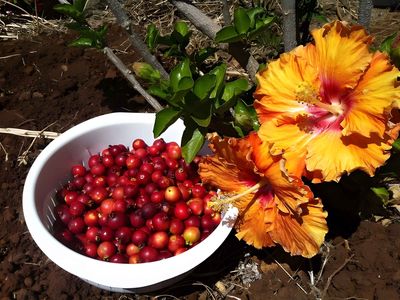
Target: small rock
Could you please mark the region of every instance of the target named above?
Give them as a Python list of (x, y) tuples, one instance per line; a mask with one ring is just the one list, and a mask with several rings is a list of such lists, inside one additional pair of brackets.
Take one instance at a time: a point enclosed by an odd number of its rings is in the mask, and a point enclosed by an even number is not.
[(42, 93), (38, 92), (33, 92), (32, 97), (32, 98), (36, 99), (34, 98), (38, 99), (42, 99), (44, 96)]
[(62, 64), (61, 66), (61, 70), (64, 72), (67, 72), (68, 70), (68, 66), (66, 64)]
[(31, 98), (31, 92), (29, 91), (25, 91), (21, 92), (21, 93), (18, 99), (21, 101), (23, 101), (30, 100)]
[(24, 283), (26, 287), (30, 288), (33, 284), (33, 281), (31, 277), (28, 277), (24, 279)]
[(33, 66), (31, 65), (29, 65), (24, 68), (24, 73), (28, 75), (32, 75), (33, 74), (35, 70)]

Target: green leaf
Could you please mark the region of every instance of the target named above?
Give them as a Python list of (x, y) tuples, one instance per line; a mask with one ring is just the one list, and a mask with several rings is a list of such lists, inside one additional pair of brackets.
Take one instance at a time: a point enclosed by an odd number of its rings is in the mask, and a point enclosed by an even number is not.
[(85, 0), (74, 0), (73, 5), (79, 12), (83, 12), (85, 8), (86, 4), (87, 1)]
[(397, 139), (396, 139), (392, 145), (393, 150), (396, 152), (400, 152), (400, 138), (399, 138)]
[(210, 47), (205, 47), (207, 48), (202, 48), (197, 51), (193, 54), (193, 58), (196, 63), (196, 64), (200, 64), (210, 56), (214, 54), (217, 50), (216, 48)]
[(82, 47), (86, 48), (93, 47), (96, 45), (96, 41), (94, 39), (87, 37), (81, 37), (69, 43), (68, 46), (78, 47)]
[(376, 196), (381, 200), (384, 205), (388, 204), (390, 197), (389, 191), (384, 187), (371, 187), (371, 189)]
[(223, 27), (221, 30), (216, 33), (215, 42), (218, 43), (231, 43), (239, 41), (243, 38), (244, 35), (240, 35), (236, 30), (234, 26), (226, 26), (228, 27)]
[(171, 37), (170, 35), (166, 36), (163, 36), (159, 35), (158, 38), (158, 44), (164, 45), (167, 46), (171, 46), (175, 43), (174, 42)]
[(216, 82), (215, 86), (213, 90), (210, 94), (210, 98), (219, 98), (223, 88), (224, 88), (225, 76), (227, 67), (226, 64), (221, 64), (210, 71), (208, 74), (212, 74), (216, 76)]
[(200, 100), (204, 100), (207, 96), (208, 97), (213, 88), (215, 87), (216, 83), (216, 76), (212, 74), (205, 74), (197, 79), (194, 84), (193, 92)]
[(255, 29), (249, 32), (248, 37), (249, 40), (252, 40), (258, 37), (272, 22), (275, 18), (273, 17), (267, 17), (260, 20), (257, 20), (256, 23)]
[(156, 117), (153, 129), (153, 133), (155, 138), (159, 137), (163, 132), (179, 118), (182, 113), (182, 111), (181, 110), (174, 107), (167, 107), (157, 113), (156, 112)]
[(157, 28), (154, 24), (150, 24), (147, 28), (146, 32), (146, 36), (145, 41), (148, 48), (152, 51), (154, 51), (157, 45), (159, 34), (159, 32)]
[(324, 15), (320, 13), (315, 12), (312, 14), (312, 18), (318, 22), (324, 24), (329, 22), (329, 19)]
[(177, 21), (174, 26), (174, 31), (175, 31), (180, 34), (180, 35), (184, 37), (188, 35), (190, 32), (188, 25), (183, 21)]
[(191, 30), (190, 32), (188, 25), (185, 22), (181, 21), (179, 21), (175, 23), (174, 30), (171, 35), (171, 39), (172, 38), (182, 47), (180, 47), (182, 51), (185, 47), (186, 47), (189, 42), (189, 38), (191, 34)]
[(191, 117), (199, 126), (206, 127), (210, 125), (212, 114), (212, 103), (211, 99), (207, 99), (200, 101), (194, 93), (188, 92), (185, 97), (185, 103), (184, 110), (189, 113)]
[[(173, 91), (176, 92), (184, 90), (189, 89), (193, 86), (193, 82), (192, 75), (190, 68), (190, 62), (188, 58), (186, 58), (180, 63), (171, 71), (170, 76), (170, 85)], [(186, 79), (181, 82), (182, 78), (189, 78), (187, 79)]]
[(182, 154), (186, 162), (189, 163), (194, 159), (197, 154), (201, 149), (204, 143), (205, 139), (205, 131), (204, 129), (202, 130), (198, 128), (190, 127), (187, 126), (183, 134), (181, 143), (182, 147)]
[(397, 33), (393, 33), (393, 34), (385, 38), (384, 40), (379, 47), (379, 50), (383, 52), (385, 52), (390, 55), (392, 49), (392, 45), (394, 40), (396, 37)]
[(84, 22), (84, 18), (82, 12), (80, 11), (74, 6), (70, 4), (56, 4), (53, 8), (53, 9), (62, 14), (66, 15), (70, 17), (79, 23), (80, 23)]
[(237, 79), (237, 80), (230, 82), (226, 83), (223, 93), (222, 98), (224, 101), (228, 101), (234, 97), (238, 96), (249, 89), (249, 84), (247, 80), (243, 79)]
[(240, 98), (235, 107), (235, 123), (239, 125), (243, 128), (247, 130), (257, 130), (259, 126), (257, 115), (255, 110), (253, 106), (247, 106)]
[(244, 8), (238, 7), (234, 12), (234, 18), (233, 22), (237, 33), (242, 34), (246, 34), (250, 28), (251, 21)]
[(170, 96), (170, 94), (159, 86), (160, 85), (152, 85), (147, 89), (148, 93), (152, 95), (160, 98), (164, 100), (167, 100)]
[(241, 127), (236, 125), (232, 124), (232, 126), (235, 130), (237, 133), (239, 137), (244, 137), (245, 135)]
[(189, 90), (193, 87), (194, 83), (193, 79), (190, 77), (183, 77), (179, 82), (178, 87), (178, 91), (184, 91)]
[(222, 99), (218, 99), (215, 103), (215, 108), (217, 113), (222, 113), (226, 111), (230, 108), (235, 105), (237, 101), (237, 97), (233, 97), (227, 101), (223, 101)]
[(246, 12), (250, 20), (250, 28), (254, 28), (255, 26), (256, 21), (256, 17), (260, 14), (264, 13), (266, 11), (261, 7), (255, 7), (247, 10)]

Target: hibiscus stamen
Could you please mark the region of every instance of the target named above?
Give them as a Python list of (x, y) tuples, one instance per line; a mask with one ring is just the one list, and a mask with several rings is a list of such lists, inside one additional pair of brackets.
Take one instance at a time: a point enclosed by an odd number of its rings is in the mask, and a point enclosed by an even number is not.
[(237, 200), (244, 196), (245, 196), (251, 193), (255, 193), (261, 188), (267, 184), (268, 182), (264, 180), (262, 180), (249, 188), (246, 190), (238, 194), (233, 194), (235, 195), (228, 197), (224, 197), (226, 196), (222, 195), (218, 197), (213, 197), (209, 203), (210, 207), (211, 207), (216, 210), (220, 211), (223, 207), (227, 205), (232, 204)]
[(318, 93), (315, 88), (308, 83), (302, 82), (304, 83), (299, 84), (296, 91), (295, 90), (296, 97), (296, 101), (303, 104), (311, 105), (316, 106), (337, 116), (342, 114), (343, 110), (340, 105), (339, 105), (330, 104), (322, 102), (320, 97)]

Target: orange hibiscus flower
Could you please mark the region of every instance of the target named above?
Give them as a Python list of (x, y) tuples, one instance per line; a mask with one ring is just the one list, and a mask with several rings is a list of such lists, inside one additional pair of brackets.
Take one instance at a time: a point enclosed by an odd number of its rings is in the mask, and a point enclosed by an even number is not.
[(238, 238), (257, 248), (267, 247), (279, 244), (288, 252), (294, 255), (301, 255), (305, 257), (311, 257), (317, 254), (327, 232), (326, 218), (327, 213), (323, 211), (321, 201), (314, 197), (309, 188), (299, 179), (288, 175), (282, 170), (280, 160), (270, 155), (268, 148), (259, 138), (255, 132), (244, 139), (227, 138), (223, 139), (215, 134), (209, 136), (210, 147), (215, 155), (203, 157), (199, 165), (199, 173), (203, 182), (221, 189), (218, 199), (214, 199), (214, 204), (218, 206), (230, 203), (239, 209), (239, 217), (235, 224)]
[(359, 169), (373, 176), (375, 169), (383, 164), (389, 157), (394, 136), (389, 133), (389, 123), (392, 108), (400, 104), (400, 90), (398, 80), (400, 73), (398, 69), (391, 65), (387, 55), (379, 52), (371, 53), (369, 47), (372, 40), (361, 26), (350, 26), (342, 22), (336, 21), (312, 32), (315, 43), (297, 47), (289, 53), (284, 54), (277, 60), (269, 64), (257, 77), (259, 85), (254, 95), (256, 99), (255, 106), (261, 125), (258, 133), (262, 140), (267, 141), (273, 155), (283, 155), (289, 172), (297, 176), (307, 176), (315, 181), (338, 181), (343, 174)]

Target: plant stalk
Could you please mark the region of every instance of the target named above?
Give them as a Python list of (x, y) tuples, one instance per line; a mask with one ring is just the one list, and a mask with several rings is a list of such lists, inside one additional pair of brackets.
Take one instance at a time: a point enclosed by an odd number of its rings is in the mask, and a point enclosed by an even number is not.
[(125, 29), (129, 35), (130, 41), (135, 51), (141, 55), (144, 60), (156, 69), (160, 71), (162, 77), (167, 80), (170, 78), (168, 73), (154, 55), (152, 55), (147, 46), (142, 40), (140, 36), (136, 33), (130, 20), (128, 16), (121, 5), (117, 0), (107, 0), (107, 1), (112, 12), (116, 18), (121, 27)]
[(163, 109), (163, 106), (154, 98), (149, 94), (146, 91), (140, 84), (132, 73), (124, 64), (113, 52), (110, 48), (106, 47), (103, 50), (106, 55), (109, 59), (118, 69), (127, 80), (132, 84), (133, 88), (141, 94), (145, 99), (157, 112)]

